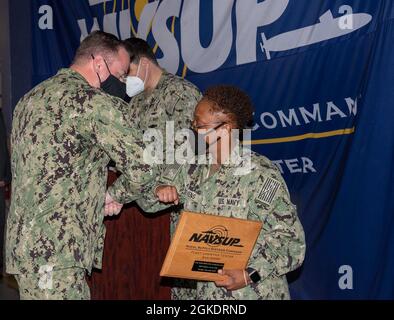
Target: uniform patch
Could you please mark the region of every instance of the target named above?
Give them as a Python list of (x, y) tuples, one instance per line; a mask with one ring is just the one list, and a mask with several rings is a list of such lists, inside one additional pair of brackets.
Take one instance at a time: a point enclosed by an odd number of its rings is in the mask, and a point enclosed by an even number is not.
[(280, 182), (272, 178), (266, 178), (261, 189), (258, 194), (256, 200), (268, 205), (271, 205), (277, 192), (278, 191), (281, 184)]
[(176, 177), (180, 171), (182, 166), (179, 164), (175, 164), (167, 166), (162, 177), (164, 179), (168, 181), (173, 182)]
[(245, 205), (244, 200), (239, 198), (230, 198), (220, 197), (216, 197), (215, 202), (216, 205), (231, 206), (240, 207), (240, 206), (244, 207)]

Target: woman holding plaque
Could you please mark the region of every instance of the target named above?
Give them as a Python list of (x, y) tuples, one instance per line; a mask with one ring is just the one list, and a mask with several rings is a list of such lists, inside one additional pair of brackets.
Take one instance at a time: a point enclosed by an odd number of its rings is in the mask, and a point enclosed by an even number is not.
[(305, 241), (303, 228), (298, 218), (295, 205), (292, 204), (287, 187), (279, 171), (273, 163), (265, 157), (242, 147), (240, 141), (253, 117), (253, 107), (250, 99), (244, 92), (233, 86), (217, 86), (207, 90), (195, 110), (193, 128), (198, 139), (207, 146), (206, 152), (203, 150), (195, 163), (169, 167), (155, 187), (137, 202), (145, 211), (154, 212), (163, 209), (170, 204), (183, 204), (185, 210), (196, 212), (244, 219), (261, 221), (263, 225), (251, 255), (248, 267), (244, 270), (218, 270), (223, 276), (222, 280), (214, 282), (197, 282), (193, 297), (188, 290), (186, 296), (181, 289), (174, 289), (173, 294), (174, 299), (279, 299), (290, 299), (286, 274), (302, 265), (305, 252)]

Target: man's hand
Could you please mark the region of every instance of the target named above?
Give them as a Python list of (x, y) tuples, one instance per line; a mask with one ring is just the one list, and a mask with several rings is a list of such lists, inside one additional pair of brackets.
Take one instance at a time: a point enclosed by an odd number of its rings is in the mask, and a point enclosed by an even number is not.
[(221, 280), (215, 281), (215, 285), (218, 287), (223, 287), (227, 289), (228, 290), (237, 290), (242, 288), (246, 286), (251, 283), (251, 281), (248, 274), (247, 274), (245, 270), (219, 270), (218, 273), (224, 276), (223, 280)]
[(161, 185), (155, 188), (155, 194), (158, 198), (160, 202), (167, 203), (173, 203), (176, 205), (180, 204), (179, 203), (179, 197), (177, 191), (177, 190), (174, 186), (166, 185)]
[(2, 188), (6, 186), (7, 185), (5, 181), (0, 181), (0, 188)]
[(123, 206), (123, 204), (117, 202), (112, 198), (108, 192), (106, 192), (105, 207), (104, 215), (106, 216), (110, 216), (117, 215), (119, 214)]

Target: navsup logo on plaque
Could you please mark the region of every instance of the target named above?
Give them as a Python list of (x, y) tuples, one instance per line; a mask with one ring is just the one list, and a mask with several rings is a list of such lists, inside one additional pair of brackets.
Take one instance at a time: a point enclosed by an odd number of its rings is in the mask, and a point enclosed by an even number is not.
[(240, 239), (231, 237), (228, 236), (228, 229), (224, 226), (218, 225), (213, 227), (207, 231), (204, 231), (200, 233), (195, 233), (190, 237), (189, 241), (198, 243), (203, 242), (211, 246), (218, 246), (220, 245), (225, 246), (244, 247), (240, 243)]

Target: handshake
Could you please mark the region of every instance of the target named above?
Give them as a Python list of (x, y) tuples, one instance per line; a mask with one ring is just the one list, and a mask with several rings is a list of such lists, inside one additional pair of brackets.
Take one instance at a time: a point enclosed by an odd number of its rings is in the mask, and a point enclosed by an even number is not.
[[(174, 186), (166, 185), (160, 185), (156, 187), (154, 193), (158, 201), (166, 204), (170, 204), (179, 205), (179, 196), (177, 190)], [(118, 215), (124, 205), (114, 200), (108, 192), (106, 192), (105, 204), (104, 215), (109, 216)]]

